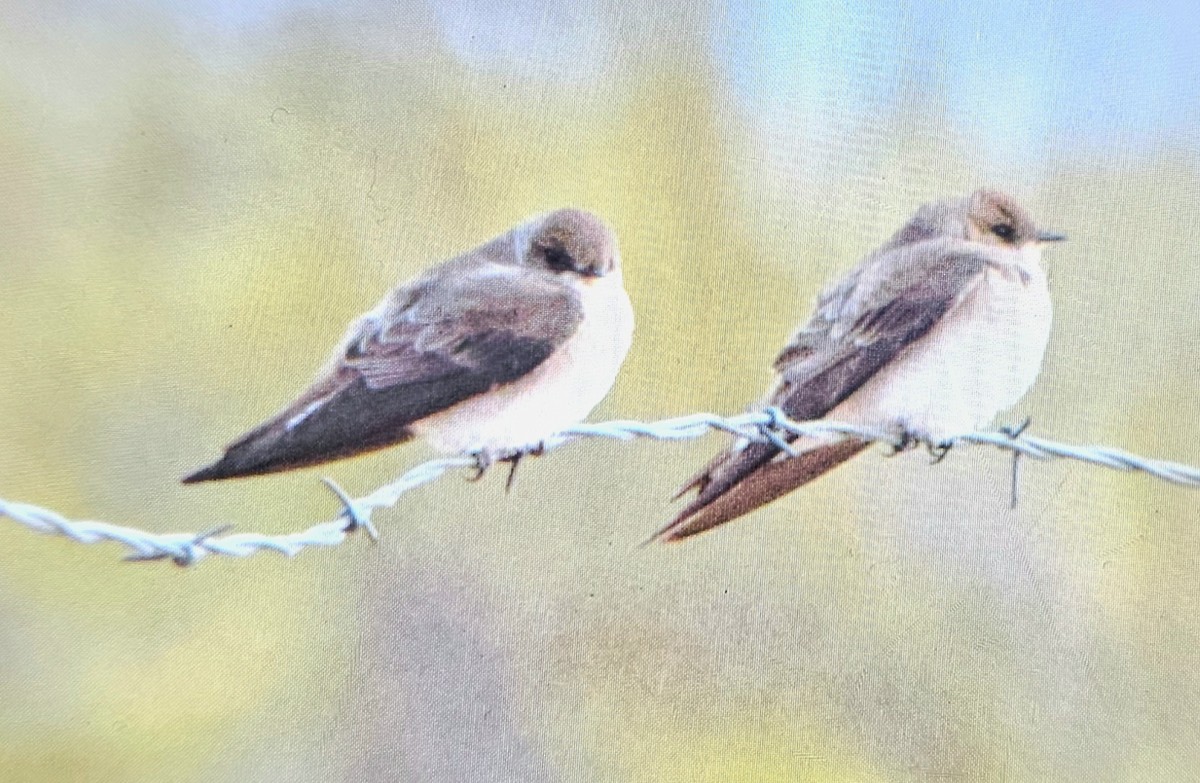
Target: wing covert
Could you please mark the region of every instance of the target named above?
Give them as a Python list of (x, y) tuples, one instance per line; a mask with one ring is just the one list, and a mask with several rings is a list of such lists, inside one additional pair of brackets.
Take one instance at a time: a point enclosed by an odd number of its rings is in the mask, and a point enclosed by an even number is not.
[(582, 302), (574, 290), (550, 274), (491, 263), (455, 269), (452, 262), (442, 267), (438, 276), (428, 275), (396, 291), (375, 311), (358, 322), (323, 375), (289, 407), (227, 448), (224, 459), (186, 478), (186, 482), (270, 472), (320, 462), (390, 445), (411, 438), (408, 424), (521, 377), (540, 365), (576, 332), (583, 318)]

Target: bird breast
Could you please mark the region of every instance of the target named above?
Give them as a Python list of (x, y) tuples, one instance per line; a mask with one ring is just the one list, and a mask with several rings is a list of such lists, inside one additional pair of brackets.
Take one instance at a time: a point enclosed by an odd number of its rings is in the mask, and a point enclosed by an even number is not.
[(414, 423), (410, 428), (443, 453), (470, 453), (483, 451), (496, 456), (531, 448), (555, 434), (582, 421), (607, 394), (632, 343), (633, 311), (619, 270), (598, 279), (577, 281), (576, 290), (582, 302), (583, 316), (578, 330), (539, 366), (521, 378)]
[(987, 266), (983, 279), (923, 337), (912, 344), (828, 416), (882, 428), (903, 428), (911, 434), (937, 441), (988, 426), (998, 413), (1019, 401), (1038, 378), (1050, 332), (1051, 306), (1046, 277), (1035, 254), (1021, 254), (1013, 264)]

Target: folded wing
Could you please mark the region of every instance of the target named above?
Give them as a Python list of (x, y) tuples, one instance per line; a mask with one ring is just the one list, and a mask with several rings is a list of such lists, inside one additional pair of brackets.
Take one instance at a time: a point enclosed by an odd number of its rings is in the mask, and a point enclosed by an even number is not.
[(223, 459), (183, 479), (185, 483), (273, 472), (341, 458), (410, 439), (410, 423), (524, 376), (543, 362), (576, 331), (584, 315), (578, 295), (551, 274), (488, 263), (441, 270), (397, 291), (378, 309), (355, 324), (325, 373), (290, 406), (228, 447)]
[[(776, 358), (777, 384), (765, 402), (778, 407), (793, 420), (818, 420), (853, 393), (882, 368), (898, 357), (905, 347), (920, 339), (979, 282), (988, 263), (987, 254), (941, 240), (896, 248), (870, 258), (821, 296), (816, 313)], [(851, 440), (817, 446), (791, 459), (775, 462), (781, 451), (770, 443), (751, 442), (721, 453), (681, 489), (680, 496), (694, 487), (698, 494), (658, 536), (666, 541), (686, 537), (736, 518), (813, 479), (862, 450), (867, 443)]]

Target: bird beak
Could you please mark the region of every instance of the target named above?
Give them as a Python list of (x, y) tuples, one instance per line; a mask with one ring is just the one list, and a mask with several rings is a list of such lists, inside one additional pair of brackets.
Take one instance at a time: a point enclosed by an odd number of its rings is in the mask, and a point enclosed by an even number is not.
[(1056, 242), (1065, 241), (1067, 238), (1065, 234), (1047, 231), (1040, 231), (1037, 236), (1037, 240), (1040, 242)]

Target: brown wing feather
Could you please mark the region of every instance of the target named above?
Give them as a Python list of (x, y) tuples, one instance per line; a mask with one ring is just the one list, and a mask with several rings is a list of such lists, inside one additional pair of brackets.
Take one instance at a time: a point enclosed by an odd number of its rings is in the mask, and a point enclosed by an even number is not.
[[(897, 356), (908, 345), (924, 336), (977, 282), (988, 262), (986, 255), (943, 240), (895, 249), (873, 256), (824, 293), (813, 316), (775, 360), (779, 378), (767, 401), (797, 421), (822, 418)], [(781, 450), (769, 443), (754, 442), (722, 452), (680, 491), (697, 488), (697, 496), (663, 532), (670, 539), (672, 529), (682, 529), (689, 518), (733, 490), (746, 495), (726, 505), (735, 514), (713, 514), (721, 519), (704, 529), (739, 516), (784, 494), (788, 488), (761, 494), (759, 482), (742, 486), (746, 478), (775, 460)], [(798, 466), (794, 475), (806, 475)], [(793, 475), (783, 471), (776, 478)]]
[(579, 295), (548, 273), (473, 266), (452, 261), (462, 270), (445, 265), (440, 276), (430, 275), (396, 292), (380, 313), (364, 318), (348, 336), (329, 371), (282, 412), (229, 446), (223, 459), (183, 479), (185, 483), (273, 472), (336, 459), (401, 442), (411, 437), (408, 425), (431, 414), (515, 380), (537, 367), (576, 331), (583, 317)]
[(752, 511), (811, 481), (854, 456), (869, 446), (869, 442), (855, 439), (848, 439), (835, 443), (816, 447), (795, 457), (765, 464), (743, 478), (736, 488), (703, 503), (697, 500), (681, 511), (673, 521), (655, 536), (661, 541), (676, 541), (708, 530)]

